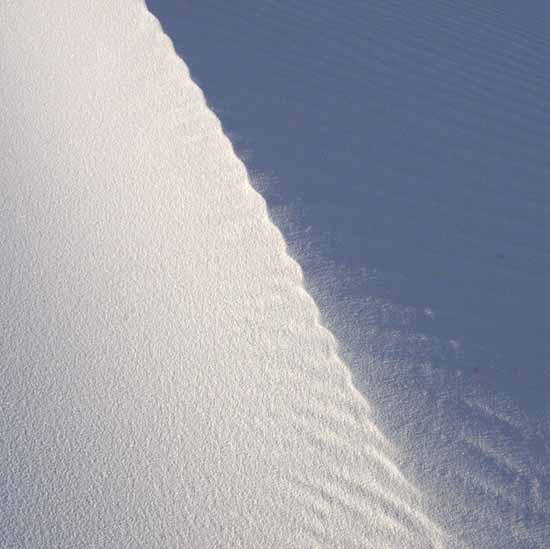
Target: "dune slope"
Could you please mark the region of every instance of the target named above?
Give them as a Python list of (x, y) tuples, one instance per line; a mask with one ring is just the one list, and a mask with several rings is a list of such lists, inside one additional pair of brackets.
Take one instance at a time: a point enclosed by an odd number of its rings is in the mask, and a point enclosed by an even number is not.
[(301, 270), (287, 254), (282, 236), (269, 220), (264, 200), (250, 186), (246, 172), (185, 66), (142, 1), (37, 2), (24, 0), (0, 4), (0, 110), (1, 260), (0, 267), (0, 411), (1, 485), (0, 544), (4, 547), (424, 547), (441, 545), (445, 535), (422, 511), (422, 496), (395, 465), (397, 453), (372, 422), (369, 406), (351, 384), (349, 371), (338, 357), (335, 339), (319, 324), (317, 307), (304, 289)]
[(548, 547), (550, 543), (550, 352), (548, 337), (550, 250), (550, 39), (550, 4), (545, 0), (514, 1), (388, 0), (350, 1), (146, 0), (189, 67), (249, 171), (304, 274), (307, 289), (318, 304), (324, 322), (338, 340), (357, 388), (367, 395), (378, 424), (398, 447), (401, 469), (436, 500), (431, 510), (456, 542), (472, 547)]

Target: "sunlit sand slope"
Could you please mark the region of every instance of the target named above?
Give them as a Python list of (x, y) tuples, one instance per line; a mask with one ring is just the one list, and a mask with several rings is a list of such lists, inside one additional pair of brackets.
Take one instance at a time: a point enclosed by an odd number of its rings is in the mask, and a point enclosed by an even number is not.
[(0, 4), (0, 112), (1, 257), (0, 268), (0, 417), (1, 485), (0, 544), (4, 547), (429, 547), (444, 543), (443, 533), (422, 511), (421, 496), (395, 466), (395, 452), (372, 422), (366, 401), (352, 387), (348, 370), (338, 357), (335, 339), (319, 324), (317, 307), (303, 288), (301, 270), (287, 255), (284, 240), (268, 218), (264, 201), (249, 184), (247, 173), (166, 36), (141, 1), (20, 1)]

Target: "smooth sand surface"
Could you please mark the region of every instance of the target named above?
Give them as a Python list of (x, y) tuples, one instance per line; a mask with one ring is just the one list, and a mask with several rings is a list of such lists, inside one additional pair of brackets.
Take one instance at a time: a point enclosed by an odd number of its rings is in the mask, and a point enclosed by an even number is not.
[(398, 461), (401, 471), (431, 498), (430, 514), (448, 532), (451, 545), (500, 549), (550, 546), (550, 351), (548, 326), (550, 255), (550, 3), (546, 0), (513, 1), (391, 0), (312, 1), (202, 0), (146, 0), (187, 65), (251, 175), (251, 181), (266, 200), (270, 217), (275, 221), (304, 274), (304, 285), (319, 307), (323, 323), (334, 335), (358, 390), (367, 396), (375, 422), (399, 449)]

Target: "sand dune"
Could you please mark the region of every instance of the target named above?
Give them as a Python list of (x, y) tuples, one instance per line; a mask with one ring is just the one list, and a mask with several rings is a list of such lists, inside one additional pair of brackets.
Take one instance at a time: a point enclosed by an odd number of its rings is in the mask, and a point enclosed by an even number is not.
[(22, 0), (1, 3), (0, 176), (2, 191), (0, 287), (1, 359), (0, 429), (2, 502), (0, 544), (5, 547), (423, 547), (443, 545), (445, 534), (425, 513), (423, 496), (396, 466), (398, 453), (378, 429), (364, 397), (352, 387), (350, 371), (338, 356), (336, 340), (319, 322), (319, 311), (305, 289), (300, 268), (289, 256), (282, 236), (269, 219), (264, 201), (250, 184), (247, 172), (160, 26), (141, 1), (37, 2)]
[(274, 2), (202, 0), (198, 1), (147, 0), (183, 57), (251, 173), (290, 249), (303, 269), (306, 287), (318, 304), (323, 320), (338, 340), (358, 389), (368, 397), (376, 422), (399, 448), (399, 467), (432, 499), (431, 512), (450, 534), (450, 542), (471, 547), (547, 547), (550, 543), (550, 348), (548, 340), (550, 249), (550, 162), (550, 39), (550, 8), (547, 1), (453, 2), (447, 0)]

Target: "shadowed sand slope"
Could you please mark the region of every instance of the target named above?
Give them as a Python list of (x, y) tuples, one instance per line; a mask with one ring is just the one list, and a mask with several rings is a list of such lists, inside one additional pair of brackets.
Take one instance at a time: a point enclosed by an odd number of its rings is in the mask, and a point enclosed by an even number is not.
[(334, 337), (319, 324), (317, 308), (304, 289), (300, 267), (287, 255), (284, 240), (268, 218), (264, 201), (249, 184), (247, 173), (188, 71), (142, 1), (39, 2), (22, 0), (0, 4), (0, 113), (1, 256), (0, 271), (0, 484), (1, 488), (0, 543), (3, 547), (428, 547), (443, 544), (443, 535), (422, 510), (422, 497), (395, 466), (397, 454), (374, 425), (365, 399), (353, 389), (347, 369), (338, 357)]
[(318, 304), (325, 324), (338, 340), (358, 388), (369, 398), (377, 423), (399, 448), (400, 469), (436, 498), (433, 513), (457, 541), (472, 547), (546, 547), (550, 545), (550, 351), (548, 340), (550, 246), (550, 5), (547, 1), (355, 0), (344, 1), (146, 0), (182, 55), (252, 175), (252, 181), (265, 198), (270, 212), (303, 270), (307, 288)]

